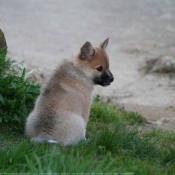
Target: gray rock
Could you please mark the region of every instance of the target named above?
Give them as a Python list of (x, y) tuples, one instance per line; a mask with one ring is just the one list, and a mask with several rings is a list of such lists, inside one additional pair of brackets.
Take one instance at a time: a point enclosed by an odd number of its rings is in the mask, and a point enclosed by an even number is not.
[(42, 86), (45, 84), (50, 74), (51, 74), (49, 70), (41, 68), (33, 68), (35, 69), (31, 69), (30, 71), (27, 71), (27, 78), (37, 84), (40, 84)]
[(148, 66), (150, 66), (149, 69), (150, 72), (168, 73), (175, 72), (175, 57), (167, 56), (161, 56), (161, 57), (154, 59), (150, 59), (152, 60), (147, 61)]
[(7, 45), (6, 40), (3, 32), (0, 28), (0, 49), (5, 48), (3, 47), (7, 47)]

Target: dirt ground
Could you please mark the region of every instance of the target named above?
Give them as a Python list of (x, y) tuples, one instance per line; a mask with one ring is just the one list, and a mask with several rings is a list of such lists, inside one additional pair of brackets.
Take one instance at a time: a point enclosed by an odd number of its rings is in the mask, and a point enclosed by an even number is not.
[(145, 74), (143, 70), (146, 60), (164, 55), (169, 55), (175, 57), (175, 0), (146, 0), (131, 0), (92, 1), (78, 0), (74, 1), (68, 0), (63, 1), (61, 0), (31, 0), (27, 1), (19, 0), (1, 0), (0, 7), (0, 27), (5, 34), (8, 46), (8, 55), (18, 62), (25, 61), (25, 66), (37, 74), (41, 74), (47, 77), (64, 58), (68, 58), (72, 59), (79, 49), (86, 41), (90, 41), (94, 45), (100, 44), (104, 40), (109, 37), (110, 39), (107, 52), (110, 58), (110, 66), (116, 80), (108, 87), (97, 87), (95, 91), (105, 99), (109, 98), (111, 101), (128, 110), (136, 111), (144, 115), (152, 125), (167, 130), (175, 130), (175, 74)]

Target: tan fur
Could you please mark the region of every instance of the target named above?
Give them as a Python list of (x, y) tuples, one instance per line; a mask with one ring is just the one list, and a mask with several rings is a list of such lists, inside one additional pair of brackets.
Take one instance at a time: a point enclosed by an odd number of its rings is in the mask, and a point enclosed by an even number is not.
[(94, 47), (95, 53), (91, 59), (85, 59), (84, 61), (81, 52), (76, 56), (75, 62), (65, 60), (53, 74), (47, 84), (45, 88), (36, 101), (34, 109), (30, 114), (27, 119), (26, 126), (26, 133), (33, 141), (38, 142), (44, 142), (57, 143), (63, 146), (69, 146), (74, 144), (84, 139), (85, 139), (86, 127), (89, 115), (91, 102), (92, 102), (93, 90), (93, 77), (100, 76), (101, 73), (96, 70), (96, 66), (102, 65), (106, 72), (109, 68), (109, 60), (107, 55), (105, 51), (100, 47)]

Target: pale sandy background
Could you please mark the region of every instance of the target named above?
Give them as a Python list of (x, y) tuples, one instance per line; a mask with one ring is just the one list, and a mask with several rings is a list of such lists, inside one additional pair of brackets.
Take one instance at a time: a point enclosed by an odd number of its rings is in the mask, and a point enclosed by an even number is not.
[(144, 66), (146, 59), (159, 57), (161, 55), (166, 55), (175, 56), (175, 0), (131, 0), (87, 0), (30, 0), (26, 1), (22, 0), (0, 0), (0, 27), (5, 34), (8, 46), (8, 55), (18, 62), (25, 61), (25, 65), (28, 70), (36, 68), (40, 68), (46, 76), (65, 58), (73, 58), (79, 49), (87, 40), (96, 45), (109, 37), (110, 40), (107, 51), (110, 57), (111, 69), (115, 77), (115, 81), (111, 86), (104, 88), (98, 87), (97, 91), (104, 98), (108, 96), (113, 102), (125, 107), (127, 109), (137, 111), (141, 113), (151, 122), (164, 129), (175, 129), (175, 76), (169, 75), (143, 74), (140, 68)]

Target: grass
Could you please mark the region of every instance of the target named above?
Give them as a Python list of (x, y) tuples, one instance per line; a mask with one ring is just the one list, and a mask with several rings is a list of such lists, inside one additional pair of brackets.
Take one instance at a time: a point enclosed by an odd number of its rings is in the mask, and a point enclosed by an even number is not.
[(0, 49), (0, 127), (3, 128), (7, 128), (11, 129), (11, 132), (23, 132), (24, 128), (24, 124), (26, 117), (30, 111), (33, 107), (34, 101), (36, 97), (39, 93), (40, 87), (37, 85), (35, 85), (27, 79), (26, 80), (25, 69), (20, 70), (20, 64), (16, 64), (5, 56), (6, 50), (6, 48), (3, 49)]
[[(175, 174), (175, 136), (173, 132), (164, 131), (153, 129), (147, 129), (146, 120), (144, 117), (136, 113), (118, 109), (117, 106), (106, 103), (102, 103), (99, 96), (96, 96), (92, 105), (89, 122), (88, 121), (86, 140), (71, 147), (63, 148), (58, 145), (47, 144), (35, 145), (26, 138), (23, 133), (13, 130), (3, 123), (1, 124), (0, 141), (0, 173), (47, 173), (49, 174), (54, 173), (106, 173), (144, 175), (149, 175)], [(25, 80), (19, 83), (23, 83), (22, 88), (26, 89), (28, 85), (34, 86), (33, 84)], [(15, 108), (16, 110), (9, 111), (12, 115), (17, 112), (20, 117), (22, 109)], [(33, 98), (30, 102), (30, 108), (34, 103), (33, 99), (37, 96), (31, 92), (29, 96)], [(4, 113), (8, 112), (5, 107), (1, 109)], [(14, 125), (13, 120), (9, 120), (10, 126)], [(11, 67), (7, 63), (7, 72)], [(24, 119), (27, 114), (25, 112), (22, 118)], [(11, 79), (17, 79), (17, 75)], [(2, 89), (0, 89), (0, 94), (2, 94)], [(141, 126), (144, 130), (139, 130)], [(30, 99), (27, 95), (26, 100)], [(11, 84), (7, 84), (7, 88)], [(18, 131), (22, 131), (20, 127)], [(13, 76), (13, 73), (8, 74)], [(18, 89), (20, 92), (21, 86)], [(11, 100), (10, 95), (8, 100)], [(3, 96), (5, 99), (5, 92)], [(18, 97), (17, 94), (14, 99)]]
[(98, 173), (132, 173), (135, 175), (146, 174), (174, 174), (175, 164), (175, 137), (174, 133), (152, 129), (149, 131), (142, 132), (137, 129), (138, 123), (138, 117), (136, 117), (135, 124), (128, 124), (127, 118), (131, 115), (129, 112), (118, 110), (116, 106), (113, 106), (106, 103), (102, 103), (95, 100), (92, 106), (90, 118), (87, 129), (87, 140), (71, 147), (67, 148), (63, 148), (57, 145), (51, 145), (47, 144), (41, 145), (33, 145), (23, 134), (10, 134), (6, 132), (0, 135), (1, 142), (0, 147), (0, 172), (7, 173), (18, 173), (22, 172), (39, 173), (85, 173), (89, 172)]

